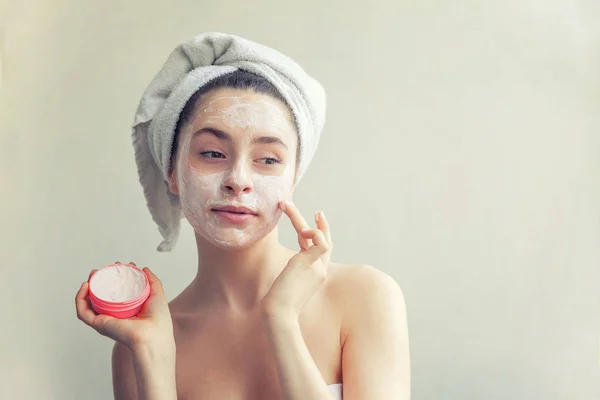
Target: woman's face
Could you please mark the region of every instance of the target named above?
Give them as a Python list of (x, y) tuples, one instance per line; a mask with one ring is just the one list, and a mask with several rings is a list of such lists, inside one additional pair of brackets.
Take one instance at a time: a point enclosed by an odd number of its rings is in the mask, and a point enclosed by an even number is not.
[(232, 89), (221, 89), (204, 94), (196, 107), (193, 120), (184, 125), (180, 133), (178, 153), (170, 182), (171, 191), (179, 194), (184, 214), (196, 232), (208, 241), (222, 248), (240, 249), (250, 245), (270, 232), (276, 225), (281, 215), (279, 201), (291, 199), (294, 183), (296, 159), (297, 136), (290, 112), (286, 105), (270, 96), (249, 91)]

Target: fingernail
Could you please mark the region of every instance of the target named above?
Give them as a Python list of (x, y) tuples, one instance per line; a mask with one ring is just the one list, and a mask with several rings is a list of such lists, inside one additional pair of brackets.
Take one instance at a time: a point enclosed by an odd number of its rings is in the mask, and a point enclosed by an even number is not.
[(279, 204), (281, 210), (284, 211), (285, 211), (285, 201), (281, 201)]
[(326, 218), (325, 217), (324, 211), (321, 211), (320, 213), (320, 217), (322, 218)]

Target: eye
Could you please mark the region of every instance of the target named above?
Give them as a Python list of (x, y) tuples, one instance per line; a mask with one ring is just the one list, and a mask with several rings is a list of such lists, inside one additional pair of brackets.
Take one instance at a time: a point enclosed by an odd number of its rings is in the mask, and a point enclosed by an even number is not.
[(215, 151), (208, 151), (200, 153), (202, 156), (211, 159), (220, 159), (225, 158), (225, 155), (219, 152)]
[(268, 165), (279, 164), (281, 163), (281, 161), (275, 158), (271, 157), (265, 157), (258, 160), (262, 162), (261, 163)]

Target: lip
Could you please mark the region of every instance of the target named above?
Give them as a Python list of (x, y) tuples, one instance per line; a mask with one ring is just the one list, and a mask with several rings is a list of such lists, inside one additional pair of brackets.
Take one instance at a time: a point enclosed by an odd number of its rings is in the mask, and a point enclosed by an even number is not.
[(246, 223), (257, 217), (258, 214), (252, 209), (247, 207), (241, 206), (227, 205), (229, 206), (218, 207), (214, 208), (213, 212), (223, 221), (229, 222), (237, 224)]
[(227, 205), (229, 206), (217, 207), (213, 209), (214, 211), (231, 213), (241, 215), (245, 214), (246, 215), (252, 215), (256, 216), (257, 212), (252, 209), (247, 207), (241, 206)]
[(241, 213), (237, 213), (228, 211), (218, 210), (213, 210), (218, 217), (222, 220), (238, 224), (241, 223), (247, 223), (258, 216), (255, 214)]

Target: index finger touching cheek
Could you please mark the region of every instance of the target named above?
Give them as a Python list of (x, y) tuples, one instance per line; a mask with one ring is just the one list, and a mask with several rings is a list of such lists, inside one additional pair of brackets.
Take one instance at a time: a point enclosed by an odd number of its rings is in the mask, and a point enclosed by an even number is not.
[(299, 233), (303, 230), (309, 228), (309, 226), (305, 219), (303, 218), (298, 209), (291, 201), (285, 201), (281, 203), (283, 211), (289, 218), (295, 230)]

